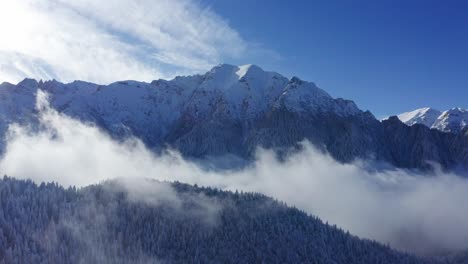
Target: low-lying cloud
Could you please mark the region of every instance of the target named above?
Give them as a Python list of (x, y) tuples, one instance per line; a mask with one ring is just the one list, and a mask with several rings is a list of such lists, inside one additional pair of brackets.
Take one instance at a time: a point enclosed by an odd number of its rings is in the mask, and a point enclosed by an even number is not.
[(429, 175), (424, 175), (399, 169), (372, 172), (364, 162), (342, 165), (305, 142), (303, 152), (291, 154), (285, 161), (279, 161), (271, 151), (259, 150), (256, 160), (251, 166), (237, 170), (207, 170), (193, 162), (185, 160), (174, 150), (161, 155), (156, 155), (147, 149), (140, 140), (133, 138), (118, 143), (94, 125), (80, 122), (49, 108), (45, 95), (40, 92), (38, 98), (39, 119), (43, 129), (37, 132), (21, 125), (13, 125), (9, 128), (6, 152), (0, 163), (1, 173), (20, 178), (28, 178), (37, 181), (55, 181), (65, 185), (84, 186), (115, 178), (126, 178), (129, 193), (135, 194), (135, 199), (150, 202), (155, 197), (171, 198), (173, 194), (171, 189), (142, 189), (137, 180), (143, 178), (183, 182), (218, 187), (223, 189), (261, 192), (295, 206), (362, 237), (374, 239), (400, 249), (426, 254), (468, 249), (468, 180), (454, 174), (439, 172)]

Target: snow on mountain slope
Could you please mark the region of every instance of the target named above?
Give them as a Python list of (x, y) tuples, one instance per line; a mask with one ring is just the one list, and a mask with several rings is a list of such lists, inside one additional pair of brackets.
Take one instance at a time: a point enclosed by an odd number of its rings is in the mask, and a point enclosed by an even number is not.
[[(209, 119), (244, 120), (254, 119), (276, 106), (283, 105), (290, 110), (310, 113), (315, 112), (333, 112), (339, 115), (353, 115), (361, 112), (353, 102), (340, 99), (335, 99), (312, 83), (303, 81), (295, 77), (290, 80), (280, 74), (266, 71), (255, 65), (238, 66), (221, 64), (202, 75), (180, 76), (170, 80), (158, 80), (148, 83), (133, 81), (121, 81), (106, 85), (100, 85), (78, 81), (66, 84), (55, 81), (38, 82), (34, 80), (27, 79), (17, 85), (3, 84), (0, 90), (1, 99), (0, 115), (5, 121), (4, 131), (8, 123), (15, 122), (21, 117), (31, 116), (34, 111), (34, 97), (36, 89), (42, 89), (49, 93), (52, 106), (62, 112), (85, 121), (90, 121), (117, 135), (129, 133), (145, 138), (150, 145), (159, 145), (179, 119), (205, 121)], [(24, 99), (28, 102), (19, 102)]]
[[(340, 161), (347, 162), (357, 158), (382, 160), (400, 167), (423, 168), (427, 160), (438, 162), (447, 168), (462, 164), (468, 166), (468, 156), (464, 151), (468, 142), (462, 136), (432, 143), (428, 138), (441, 138), (426, 131), (405, 130), (405, 124), (381, 123), (369, 112), (361, 111), (353, 101), (332, 97), (313, 83), (301, 80), (296, 77), (289, 79), (277, 73), (265, 71), (254, 65), (237, 66), (222, 64), (202, 75), (180, 76), (170, 80), (156, 80), (150, 83), (131, 81), (121, 81), (106, 85), (101, 85), (79, 81), (65, 84), (55, 81), (38, 82), (29, 78), (16, 85), (6, 83), (0, 84), (0, 139), (0, 151), (4, 150), (5, 134), (10, 123), (37, 124), (37, 111), (35, 107), (35, 95), (39, 88), (49, 93), (51, 106), (60, 112), (83, 121), (92, 123), (118, 139), (131, 135), (138, 137), (150, 148), (157, 152), (169, 146), (179, 151), (186, 157), (200, 158), (211, 156), (233, 155), (250, 161), (258, 147), (269, 148), (280, 151), (299, 147), (299, 142), (307, 140)], [(448, 112), (440, 118), (440, 124), (450, 123), (453, 119), (464, 120), (462, 110)], [(414, 154), (411, 161), (396, 159), (404, 156), (406, 150)], [(414, 115), (423, 120), (432, 111), (426, 110)], [(418, 151), (419, 146), (428, 146), (425, 152)], [(398, 135), (394, 137), (387, 131), (397, 131)]]
[(297, 77), (293, 77), (289, 82), (279, 99), (277, 104), (284, 104), (289, 110), (294, 111), (312, 113), (332, 112), (340, 116), (352, 116), (362, 112), (352, 101), (341, 99), (342, 98), (335, 99), (323, 90), (317, 87), (314, 83), (303, 81)]
[(435, 128), (445, 132), (451, 132), (458, 133), (468, 126), (468, 110), (459, 108), (452, 108), (452, 109), (445, 111), (438, 117), (436, 121), (432, 126), (432, 128)]
[(398, 118), (403, 122), (408, 125), (421, 124), (431, 128), (437, 129), (444, 132), (449, 132), (458, 133), (466, 127), (468, 126), (468, 110), (459, 108), (454, 108), (443, 112), (430, 108), (421, 108), (416, 110), (398, 115)]
[(428, 107), (424, 108), (422, 108), (414, 110), (414, 111), (402, 113), (403, 114), (398, 115), (398, 118), (407, 125), (420, 124), (427, 125), (425, 126), (431, 127), (437, 119), (438, 117), (442, 112), (439, 111)]
[(202, 77), (202, 82), (194, 90), (187, 107), (194, 115), (210, 113), (214, 111), (235, 118), (249, 118), (258, 114), (266, 110), (285, 88), (288, 79), (276, 73), (263, 71), (260, 67), (253, 65), (236, 66), (223, 64), (214, 68)]

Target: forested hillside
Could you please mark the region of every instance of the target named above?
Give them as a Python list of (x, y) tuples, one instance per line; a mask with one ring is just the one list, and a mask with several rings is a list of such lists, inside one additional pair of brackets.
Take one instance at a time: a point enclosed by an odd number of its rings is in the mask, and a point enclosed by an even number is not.
[(137, 199), (120, 187), (118, 182), (113, 181), (81, 189), (71, 188), (66, 189), (52, 183), (37, 185), (33, 182), (5, 177), (0, 182), (0, 263), (215, 263), (373, 263), (428, 263), (413, 256), (397, 252), (376, 242), (362, 240), (301, 211), (260, 194), (229, 192), (177, 183), (170, 184), (178, 198), (177, 202), (165, 201), (154, 202), (148, 197)]

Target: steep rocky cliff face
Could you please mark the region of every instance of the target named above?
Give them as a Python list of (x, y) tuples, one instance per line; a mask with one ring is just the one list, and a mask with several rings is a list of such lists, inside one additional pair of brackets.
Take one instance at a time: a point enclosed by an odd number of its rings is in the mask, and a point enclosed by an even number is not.
[(463, 167), (468, 168), (468, 135), (466, 132), (457, 134), (451, 133), (445, 133), (434, 129), (430, 129), (423, 125), (417, 124), (410, 127), (401, 122), (398, 118), (394, 116), (382, 122), (384, 128), (386, 140), (394, 163), (401, 167), (408, 168), (429, 168), (432, 166), (429, 162), (434, 162), (438, 163), (444, 168), (450, 168)]

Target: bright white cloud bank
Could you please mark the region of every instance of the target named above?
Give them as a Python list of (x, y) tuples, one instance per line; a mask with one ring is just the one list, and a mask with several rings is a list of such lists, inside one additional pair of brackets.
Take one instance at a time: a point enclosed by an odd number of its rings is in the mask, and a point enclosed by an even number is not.
[(101, 83), (106, 83), (124, 79), (134, 79), (147, 81), (159, 78), (167, 78), (179, 73), (189, 73), (206, 70), (223, 59), (238, 57), (246, 48), (246, 42), (220, 17), (210, 10), (201, 6), (198, 2), (187, 0), (120, 0), (106, 1), (84, 0), (1, 0), (0, 5), (0, 81), (16, 82), (25, 77), (44, 79), (55, 78), (62, 81), (69, 81), (77, 79)]
[(137, 179), (148, 178), (194, 183), (222, 188), (261, 192), (284, 201), (363, 237), (372, 238), (399, 248), (422, 253), (438, 253), (434, 250), (459, 250), (468, 248), (468, 179), (449, 174), (440, 173), (423, 176), (400, 170), (370, 172), (358, 164), (340, 164), (306, 144), (305, 151), (293, 155), (286, 161), (280, 162), (269, 151), (260, 151), (256, 162), (250, 167), (236, 171), (207, 171), (173, 153), (157, 156), (145, 148), (139, 140), (133, 139), (120, 143), (113, 141), (109, 136), (92, 125), (80, 123), (49, 108), (44, 94), (40, 94), (38, 104), (42, 124), (47, 129), (38, 133), (17, 125), (10, 127), (6, 154), (0, 162), (0, 172), (19, 178), (28, 178), (38, 181), (55, 181), (65, 185), (83, 186), (113, 178), (122, 177), (127, 178), (128, 190), (144, 200), (152, 197), (168, 199), (173, 196), (172, 191), (165, 188), (145, 190)]

